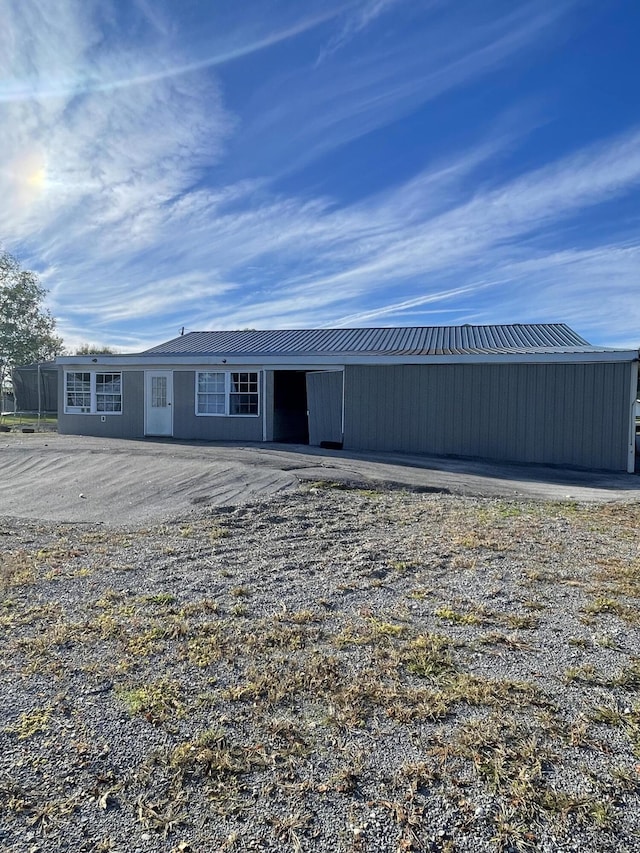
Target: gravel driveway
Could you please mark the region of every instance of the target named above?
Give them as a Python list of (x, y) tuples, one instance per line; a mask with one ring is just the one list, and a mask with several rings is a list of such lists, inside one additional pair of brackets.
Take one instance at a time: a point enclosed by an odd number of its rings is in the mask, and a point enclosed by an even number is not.
[[(170, 458), (172, 477), (144, 488), (121, 517), (118, 504), (129, 497), (114, 485), (136, 451), (66, 443), (81, 465), (65, 473), (60, 442), (36, 436), (41, 445), (33, 471), (58, 470), (47, 484), (34, 472), (32, 483), (51, 496), (56, 487), (83, 489), (70, 518), (32, 493), (33, 504), (48, 520), (17, 516), (5, 502), (0, 527), (0, 852), (27, 853), (55, 850), (130, 853), (263, 850), (344, 853), (553, 851), (637, 853), (640, 848), (640, 646), (638, 606), (640, 595), (640, 505), (633, 490), (612, 493), (602, 487), (598, 501), (408, 491), (376, 483), (358, 467), (371, 461), (307, 453), (230, 447), (224, 463), (232, 468), (246, 451), (256, 459), (237, 498), (209, 499), (218, 480), (202, 470), (203, 447), (189, 446)], [(175, 450), (141, 442), (136, 471), (159, 470)], [(131, 509), (174, 480), (175, 516), (162, 500), (148, 514)], [(91, 505), (94, 487), (106, 517), (89, 520), (78, 514)], [(1, 449), (17, 466), (29, 436)], [(94, 482), (101, 476), (112, 484), (112, 501)], [(432, 490), (433, 481), (412, 485)]]
[(55, 521), (87, 521), (113, 525), (142, 523), (174, 518), (199, 506), (235, 506), (297, 489), (300, 482), (320, 480), (365, 485), (370, 484), (473, 496), (515, 497), (598, 502), (640, 500), (640, 476), (621, 474), (603, 474), (530, 466), (502, 465), (466, 460), (419, 457), (397, 454), (350, 453), (295, 445), (261, 444), (247, 445), (104, 439), (43, 433), (25, 435), (16, 433), (0, 435), (0, 456), (3, 487), (0, 491), (0, 515)]

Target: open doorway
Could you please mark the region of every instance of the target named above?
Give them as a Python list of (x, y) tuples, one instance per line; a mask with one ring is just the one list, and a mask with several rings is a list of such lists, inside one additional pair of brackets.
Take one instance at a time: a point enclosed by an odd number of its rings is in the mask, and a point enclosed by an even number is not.
[(307, 406), (306, 371), (276, 370), (274, 374), (274, 403), (273, 440), (277, 442), (309, 444), (309, 436)]

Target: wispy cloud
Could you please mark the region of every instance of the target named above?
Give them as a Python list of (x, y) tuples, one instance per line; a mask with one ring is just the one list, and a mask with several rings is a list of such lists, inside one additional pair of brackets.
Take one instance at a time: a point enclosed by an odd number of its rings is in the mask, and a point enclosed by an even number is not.
[[(463, 2), (454, 14), (445, 14), (438, 3), (399, 3), (389, 8), (389, 18), (396, 10), (404, 12), (403, 24), (406, 29), (403, 39), (389, 39), (383, 34), (367, 42), (367, 49), (338, 53), (321, 66), (298, 65), (294, 69), (266, 80), (254, 93), (237, 152), (238, 159), (251, 162), (256, 174), (275, 169), (280, 174), (301, 169), (338, 148), (393, 123), (419, 107), (463, 86), (476, 83), (485, 76), (518, 59), (545, 34), (551, 34), (573, 5), (569, 0), (561, 0), (553, 5), (533, 3), (516, 4), (507, 15), (492, 5)], [(468, 26), (460, 27), (460, 19), (468, 19)], [(282, 92), (286, 92), (286, 104), (282, 98)]]
[(349, 43), (354, 37), (387, 12), (391, 11), (393, 7), (407, 0), (365, 0), (356, 5), (354, 9), (350, 9), (346, 14), (341, 29), (330, 38), (328, 42), (320, 51), (316, 64), (320, 64), (337, 51)]
[[(55, 5), (10, 2), (0, 41), (0, 198), (0, 238), (40, 272), (68, 343), (90, 339), (134, 349), (175, 334), (179, 328), (274, 327), (430, 321), (436, 313), (462, 321), (568, 320), (598, 343), (620, 315), (640, 329), (640, 309), (636, 295), (640, 240), (633, 228), (623, 237), (623, 222), (596, 240), (574, 230), (575, 223), (602, 205), (625, 198), (640, 188), (640, 130), (633, 129), (558, 157), (546, 165), (502, 172), (498, 167), (527, 136), (527, 120), (492, 119), (467, 147), (453, 148), (405, 180), (390, 179), (385, 188), (351, 203), (306, 186), (280, 191), (273, 174), (290, 171), (436, 97), (500, 66), (547, 31), (565, 6), (519, 4), (509, 15), (486, 14), (476, 29), (459, 32), (445, 5), (434, 5), (433, 26), (391, 44), (375, 40), (366, 52), (349, 51), (362, 33), (416, 7), (400, 2), (309, 4), (301, 14), (289, 3), (273, 4), (278, 13), (267, 22), (260, 18), (220, 20), (208, 52), (193, 26), (194, 50), (190, 56), (168, 7), (139, 0), (128, 8), (60, 1)], [(232, 56), (247, 56), (315, 29), (325, 19), (324, 43), (335, 46), (317, 68), (314, 54), (256, 89), (240, 111), (213, 69)], [(132, 31), (141, 32), (134, 49), (120, 33), (125, 13)], [(605, 303), (596, 293), (608, 286), (612, 293)]]
[[(81, 49), (80, 57), (69, 56), (61, 58), (46, 50), (32, 51), (34, 74), (8, 75), (0, 86), (0, 102), (22, 101), (32, 99), (66, 98), (93, 93), (107, 93), (124, 88), (137, 87), (214, 68), (264, 50), (300, 35), (337, 16), (343, 7), (338, 3), (310, 4), (304, 16), (287, 14), (276, 21), (268, 17), (252, 18), (250, 28), (240, 19), (220, 38), (214, 30), (206, 34), (206, 50), (199, 44), (203, 33), (195, 41), (197, 58), (186, 59), (186, 50), (180, 55), (173, 50), (167, 55), (167, 41), (171, 36), (171, 27), (163, 11), (144, 0), (138, 0), (135, 5), (152, 25), (158, 38), (141, 51), (138, 44), (110, 50), (107, 60), (102, 62), (99, 47), (104, 35), (94, 29), (88, 11), (98, 9), (91, 2), (87, 3), (82, 23), (76, 16), (77, 5), (68, 6), (69, 0), (62, 0), (62, 19), (73, 24), (70, 36), (72, 44), (74, 34), (83, 36), (75, 42), (82, 47), (96, 48), (99, 55), (90, 60)], [(8, 27), (0, 41), (0, 48), (10, 48), (14, 57), (21, 52), (20, 31), (43, 33), (53, 24), (55, 33), (61, 28), (57, 9), (9, 0), (9, 18), (13, 17), (15, 28)], [(107, 27), (110, 16), (105, 12), (102, 24)], [(79, 63), (67, 60), (76, 58), (84, 60)], [(84, 30), (80, 33), (78, 23)]]

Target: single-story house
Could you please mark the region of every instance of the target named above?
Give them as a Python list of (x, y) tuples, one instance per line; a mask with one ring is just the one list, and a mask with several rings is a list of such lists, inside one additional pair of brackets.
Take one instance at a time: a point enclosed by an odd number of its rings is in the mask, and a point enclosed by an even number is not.
[(632, 472), (635, 464), (635, 403), (638, 386), (638, 351), (592, 346), (565, 324), (519, 324), (515, 325), (189, 332), (138, 354), (59, 357), (59, 432), (129, 438), (160, 436), (188, 440), (307, 443), (356, 451), (366, 450), (470, 457)]

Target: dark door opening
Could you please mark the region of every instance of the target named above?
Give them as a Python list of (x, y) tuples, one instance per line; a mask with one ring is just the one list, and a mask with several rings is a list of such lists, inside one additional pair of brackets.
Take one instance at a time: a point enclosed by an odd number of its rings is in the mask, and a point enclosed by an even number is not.
[(274, 403), (273, 440), (277, 442), (309, 444), (309, 439), (307, 407), (306, 371), (276, 371), (274, 373)]

